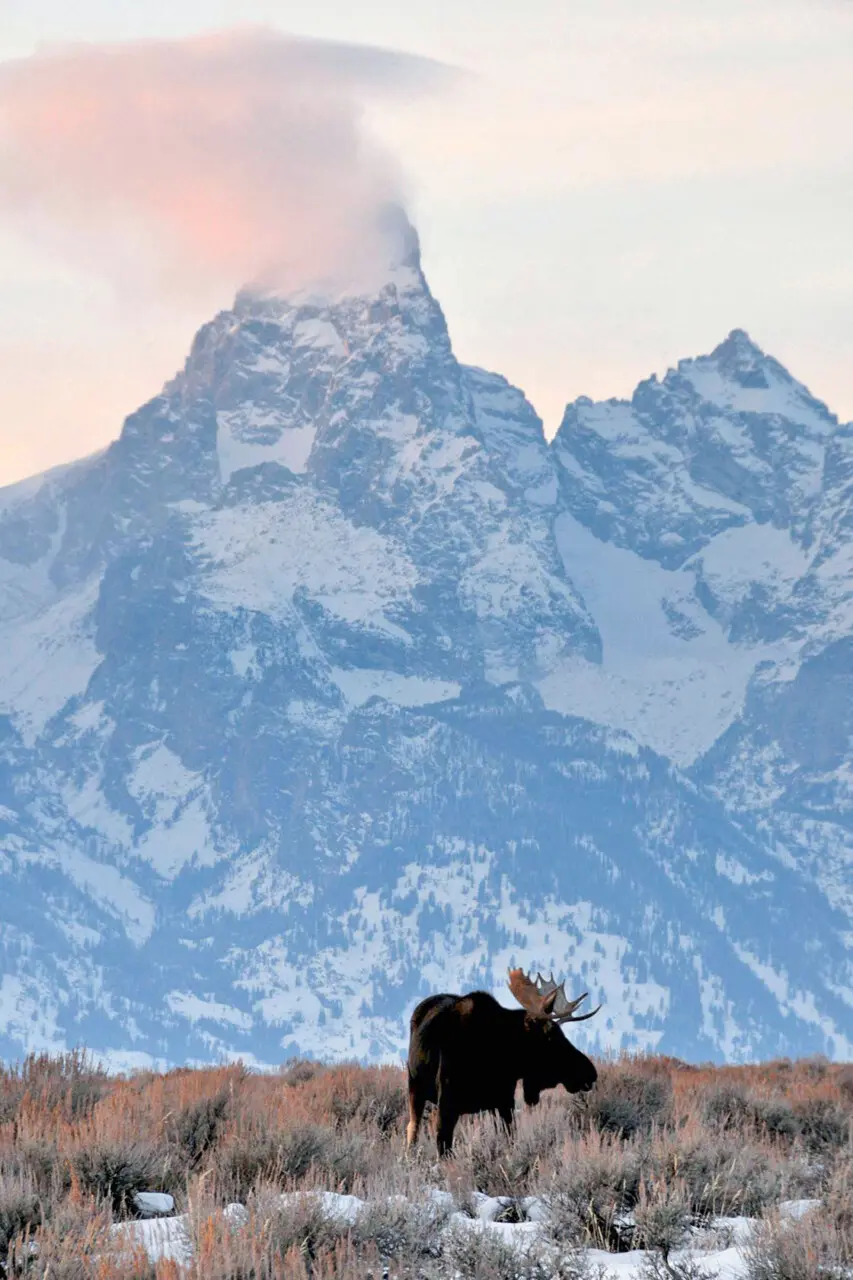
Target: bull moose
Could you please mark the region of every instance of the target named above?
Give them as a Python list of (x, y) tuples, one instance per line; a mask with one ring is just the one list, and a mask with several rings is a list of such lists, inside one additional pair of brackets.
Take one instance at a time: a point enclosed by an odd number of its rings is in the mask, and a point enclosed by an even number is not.
[(562, 1024), (588, 1020), (602, 1007), (578, 1016), (575, 1011), (589, 993), (569, 1001), (563, 984), (537, 976), (536, 981), (519, 968), (509, 970), (509, 988), (522, 1008), (505, 1009), (487, 992), (475, 991), (465, 995), (438, 994), (419, 1002), (411, 1017), (408, 1062), (409, 1119), (406, 1144), (410, 1147), (416, 1142), (426, 1103), (433, 1102), (438, 1108), (437, 1144), (440, 1157), (451, 1151), (454, 1129), (461, 1114), (495, 1111), (508, 1128), (513, 1124), (514, 1095), (520, 1079), (526, 1104), (537, 1104), (542, 1090), (562, 1084), (569, 1093), (590, 1091), (598, 1077), (594, 1064), (568, 1040), (560, 1029)]

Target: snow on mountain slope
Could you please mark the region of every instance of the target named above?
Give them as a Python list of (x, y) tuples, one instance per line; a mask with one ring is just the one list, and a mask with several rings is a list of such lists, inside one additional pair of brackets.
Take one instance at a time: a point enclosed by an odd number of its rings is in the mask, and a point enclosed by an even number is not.
[[(241, 606), (276, 617), (291, 613), (295, 595), (309, 591), (323, 609), (337, 619), (399, 637), (401, 631), (382, 610), (408, 607), (419, 578), (417, 567), (397, 540), (344, 518), (336, 506), (306, 489), (296, 489), (287, 501), (259, 502), (249, 507), (225, 507), (193, 521), (193, 537), (199, 554), (203, 595), (222, 612)], [(293, 555), (293, 548), (300, 547), (299, 557)]]
[[(561, 513), (556, 520), (557, 539), (566, 565), (589, 608), (602, 638), (602, 661), (595, 663), (577, 655), (557, 665), (538, 685), (546, 704), (552, 709), (620, 727), (685, 768), (711, 746), (741, 711), (750, 678), (760, 662), (784, 658), (794, 647), (784, 642), (732, 645), (721, 622), (703, 609), (690, 568), (672, 571), (611, 542), (603, 542), (568, 513)], [(750, 561), (735, 557), (734, 582)]]
[(595, 669), (576, 665), (551, 676), (541, 686), (549, 705), (619, 724), (685, 766), (694, 762), (742, 712), (750, 679), (762, 664), (795, 660), (805, 637), (797, 599), (815, 556), (813, 524), (822, 489), (825, 461), (840, 435), (835, 417), (742, 332), (737, 330), (709, 356), (683, 361), (660, 382), (655, 377), (641, 384), (630, 403), (581, 401), (569, 406), (553, 447), (562, 469), (562, 490), (570, 514), (558, 519), (566, 571), (576, 579), (603, 638), (603, 662)]
[(596, 405), (585, 399), (569, 405), (553, 446), (564, 471), (564, 490), (570, 511), (597, 535), (675, 569), (724, 531), (754, 522), (791, 530), (796, 541), (801, 538), (811, 502), (820, 491), (825, 450), (838, 425), (834, 416), (772, 358), (765, 356), (743, 331), (736, 330), (708, 356), (683, 361), (660, 382), (654, 377), (639, 385), (630, 402), (611, 401)]
[[(549, 705), (624, 727), (686, 767), (717, 794), (730, 812), (796, 860), (822, 887), (830, 903), (853, 917), (853, 851), (850, 778), (853, 774), (853, 691), (851, 577), (853, 566), (853, 434), (739, 330), (709, 356), (682, 362), (662, 380), (641, 384), (630, 405), (570, 406), (555, 445), (574, 522), (563, 516), (562, 551), (603, 638), (602, 665), (574, 663), (583, 678), (572, 685), (558, 670), (540, 684)], [(591, 490), (578, 479), (593, 458), (596, 487)], [(704, 507), (692, 500), (700, 482)]]
[(183, 371), (127, 421), (110, 449), (73, 467), (0, 493), (0, 1015), (0, 1052), (84, 1041), (117, 1065), (234, 1055), (269, 1064), (292, 1052), (397, 1057), (414, 1000), (430, 991), (481, 984), (501, 992), (508, 963), (554, 967), (606, 1004), (580, 1035), (597, 1048), (635, 1045), (703, 1057), (853, 1050), (853, 984), (845, 898), (829, 893), (829, 879), (850, 886), (842, 857), (814, 836), (809, 856), (765, 804), (736, 745), (763, 732), (777, 792), (792, 757), (783, 735), (808, 740), (790, 707), (772, 726), (755, 713), (770, 671), (817, 686), (829, 717), (844, 675), (810, 650), (842, 624), (850, 499), (844, 435), (825, 409), (742, 335), (638, 391), (630, 405), (573, 405), (552, 448), (524, 395), (497, 375), (458, 364), (411, 234), (374, 297), (241, 296), (197, 335)]

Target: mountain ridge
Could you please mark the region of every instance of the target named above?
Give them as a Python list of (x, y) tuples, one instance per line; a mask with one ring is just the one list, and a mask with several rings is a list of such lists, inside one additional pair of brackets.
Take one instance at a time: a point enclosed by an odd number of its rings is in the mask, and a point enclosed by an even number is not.
[[(234, 1055), (265, 1063), (292, 1053), (396, 1057), (414, 1000), (430, 990), (479, 984), (499, 991), (509, 962), (553, 967), (605, 1000), (605, 1012), (581, 1034), (592, 1048), (650, 1047), (694, 1058), (853, 1051), (848, 749), (843, 740), (853, 702), (846, 684), (847, 582), (853, 479), (846, 442), (851, 431), (738, 329), (713, 351), (641, 384), (631, 401), (574, 401), (550, 444), (527, 398), (498, 375), (460, 364), (410, 238), (386, 285), (372, 297), (279, 299), (246, 292), (198, 333), (183, 370), (126, 421), (118, 441), (90, 459), (0, 492), (0, 874), (4, 887), (0, 1051), (60, 1047), (79, 1035), (118, 1066)], [(802, 706), (821, 707), (811, 736)]]

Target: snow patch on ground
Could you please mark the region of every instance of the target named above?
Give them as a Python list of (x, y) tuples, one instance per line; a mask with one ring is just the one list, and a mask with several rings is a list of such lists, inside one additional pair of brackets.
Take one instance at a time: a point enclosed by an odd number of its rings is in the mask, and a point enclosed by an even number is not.
[[(488, 1234), (524, 1255), (542, 1239), (540, 1224), (545, 1204), (526, 1197), (523, 1206), (528, 1220), (519, 1222), (501, 1222), (494, 1219), (503, 1207), (503, 1200), (476, 1195), (477, 1209), (474, 1218), (459, 1210), (449, 1193), (430, 1188), (422, 1203), (445, 1216), (437, 1224), (439, 1237), (466, 1232)], [(744, 1280), (748, 1273), (745, 1253), (757, 1221), (743, 1217), (712, 1219), (707, 1228), (694, 1230), (690, 1248), (672, 1251), (672, 1275), (686, 1267), (710, 1280)], [(193, 1258), (189, 1216), (184, 1214), (169, 1218), (153, 1219), (115, 1224), (111, 1230), (116, 1240), (143, 1248), (152, 1263), (168, 1260), (189, 1268)], [(320, 1190), (284, 1193), (277, 1201), (283, 1209), (307, 1196), (314, 1200), (324, 1216), (350, 1228), (373, 1204), (357, 1196)], [(618, 1254), (593, 1249), (583, 1251), (583, 1256), (609, 1280), (642, 1280), (649, 1255), (641, 1249)], [(237, 1203), (226, 1206), (221, 1215), (233, 1231), (251, 1229), (253, 1219), (244, 1205)], [(780, 1217), (795, 1222), (817, 1206), (816, 1200), (780, 1204)], [(734, 1243), (725, 1248), (714, 1247), (721, 1236)]]

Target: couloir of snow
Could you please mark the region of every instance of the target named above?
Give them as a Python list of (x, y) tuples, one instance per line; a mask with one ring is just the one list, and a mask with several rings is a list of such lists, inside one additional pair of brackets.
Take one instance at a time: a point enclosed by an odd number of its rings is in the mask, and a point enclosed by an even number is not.
[(568, 513), (556, 517), (556, 536), (567, 572), (580, 591), (602, 638), (602, 658), (599, 664), (575, 656), (555, 667), (538, 685), (547, 706), (561, 712), (620, 727), (683, 767), (689, 766), (720, 737), (742, 711), (749, 682), (760, 662), (782, 663), (798, 654), (802, 643), (787, 637), (774, 641), (731, 642), (722, 610), (714, 617), (703, 608), (696, 594), (697, 578), (710, 583), (716, 597), (733, 611), (759, 583), (783, 602), (808, 567), (808, 556), (784, 532), (767, 525), (750, 524), (725, 530), (707, 548), (677, 569), (665, 568), (614, 543), (601, 541)]

